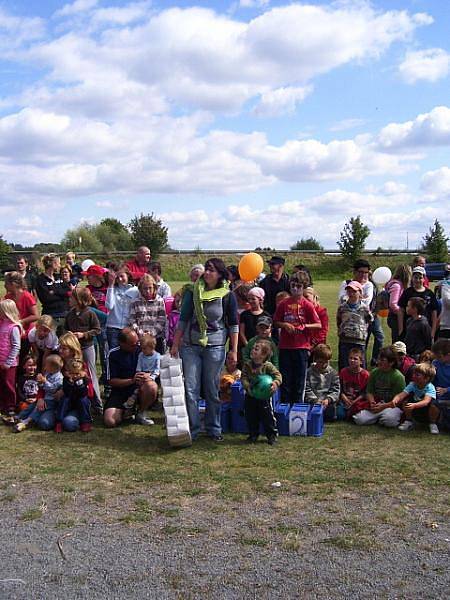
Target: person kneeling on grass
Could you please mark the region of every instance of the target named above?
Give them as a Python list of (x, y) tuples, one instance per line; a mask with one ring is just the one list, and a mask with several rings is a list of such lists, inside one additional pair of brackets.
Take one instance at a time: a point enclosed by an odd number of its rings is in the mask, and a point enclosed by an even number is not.
[(322, 404), (324, 412), (324, 418), (327, 422), (336, 420), (336, 406), (339, 398), (340, 390), (339, 374), (330, 366), (329, 362), (332, 356), (332, 352), (330, 346), (326, 344), (318, 344), (314, 349), (312, 354), (313, 362), (307, 373), (305, 395), (305, 402), (312, 404)]
[(79, 429), (83, 432), (89, 432), (92, 428), (92, 419), (90, 411), (90, 401), (88, 397), (88, 385), (90, 381), (84, 368), (82, 360), (72, 358), (66, 363), (63, 381), (62, 395), (56, 413), (56, 419), (55, 432), (60, 434), (63, 430), (73, 432)]
[(414, 428), (414, 421), (429, 422), (429, 429), (431, 434), (439, 434), (437, 423), (439, 416), (439, 408), (432, 402), (436, 400), (436, 390), (434, 386), (431, 382), (434, 378), (436, 374), (436, 369), (428, 363), (420, 363), (415, 365), (412, 380), (403, 391), (395, 396), (392, 401), (393, 406), (399, 407), (405, 416), (405, 420), (397, 429), (406, 432)]
[(395, 353), (391, 347), (385, 347), (380, 352), (378, 362), (378, 367), (372, 370), (369, 377), (365, 404), (361, 403), (360, 411), (353, 416), (353, 419), (357, 425), (371, 425), (376, 423), (388, 427), (398, 427), (402, 415), (402, 411), (392, 403), (392, 399), (405, 388), (405, 381), (404, 377), (396, 367), (397, 363), (397, 358)]
[[(281, 384), (282, 378), (278, 369), (269, 361), (272, 351), (270, 342), (264, 340), (260, 340), (254, 345), (251, 351), (250, 360), (245, 362), (242, 370), (241, 381), (245, 391), (245, 414), (249, 430), (248, 442), (255, 443), (258, 439), (260, 424), (262, 422), (267, 439), (269, 445), (273, 445), (276, 441), (278, 435), (275, 418), (271, 401), (271, 396), (278, 388)], [(265, 374), (270, 375), (273, 380), (271, 387), (270, 394), (267, 398), (256, 398), (252, 396), (252, 389), (259, 376)]]
[(107, 384), (112, 387), (111, 394), (105, 405), (104, 414), (104, 423), (106, 427), (116, 427), (123, 421), (125, 411), (123, 404), (135, 392), (135, 387), (139, 384), (139, 407), (136, 415), (135, 422), (142, 425), (154, 425), (153, 420), (148, 417), (147, 411), (156, 400), (154, 390), (155, 382), (151, 380), (149, 373), (135, 373), (140, 352), (138, 334), (130, 328), (125, 328), (118, 334), (119, 347), (113, 349), (109, 352), (107, 364)]

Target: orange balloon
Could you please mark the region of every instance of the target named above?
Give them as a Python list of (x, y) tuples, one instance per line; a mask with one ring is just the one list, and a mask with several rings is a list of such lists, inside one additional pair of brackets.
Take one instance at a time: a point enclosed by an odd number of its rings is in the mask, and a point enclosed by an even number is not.
[(386, 318), (388, 317), (389, 311), (388, 309), (380, 309), (377, 314), (381, 317)]
[(239, 275), (242, 280), (247, 282), (252, 281), (259, 276), (263, 269), (264, 263), (263, 259), (258, 253), (251, 252), (244, 255), (241, 259), (239, 263)]

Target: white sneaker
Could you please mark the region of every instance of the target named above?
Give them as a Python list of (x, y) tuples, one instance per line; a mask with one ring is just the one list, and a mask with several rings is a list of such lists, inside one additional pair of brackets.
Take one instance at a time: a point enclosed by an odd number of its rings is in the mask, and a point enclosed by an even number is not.
[(135, 423), (142, 425), (145, 425), (150, 426), (155, 424), (153, 420), (147, 417), (142, 413), (138, 413), (135, 417)]
[(414, 427), (413, 421), (405, 420), (403, 424), (399, 425), (398, 429), (401, 431), (406, 432), (412, 430)]
[(437, 424), (433, 423), (430, 423), (429, 426), (429, 430), (431, 434), (439, 434), (440, 432), (438, 427)]

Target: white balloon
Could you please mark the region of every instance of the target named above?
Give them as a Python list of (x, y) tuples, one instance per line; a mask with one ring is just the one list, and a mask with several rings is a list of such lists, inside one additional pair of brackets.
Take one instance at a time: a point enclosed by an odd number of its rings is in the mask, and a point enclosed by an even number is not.
[(81, 264), (82, 271), (85, 272), (86, 272), (89, 267), (95, 264), (95, 263), (93, 260), (89, 259), (85, 259)]
[(379, 267), (373, 272), (372, 277), (372, 279), (375, 284), (380, 285), (384, 285), (391, 279), (392, 275), (392, 274), (391, 270), (387, 267)]

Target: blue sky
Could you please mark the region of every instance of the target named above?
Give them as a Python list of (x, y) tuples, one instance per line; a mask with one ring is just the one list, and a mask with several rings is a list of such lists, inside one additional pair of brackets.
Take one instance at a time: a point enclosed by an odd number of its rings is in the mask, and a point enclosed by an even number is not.
[(18, 0), (0, 3), (0, 212), (3, 238), (11, 242), (59, 241), (67, 229), (113, 216), (126, 223), (136, 214), (154, 212), (168, 227), (173, 248), (249, 248), (269, 245), (283, 250), (301, 238), (313, 236), (332, 249), (346, 220), (358, 214), (372, 228), (368, 247), (404, 247), (408, 233), (410, 247), (417, 246), (436, 217), (450, 230), (450, 42), (450, 3), (425, 0), (377, 2), (354, 1), (297, 3), (245, 0), (230, 2), (172, 2), (85, 0), (71, 2)]

